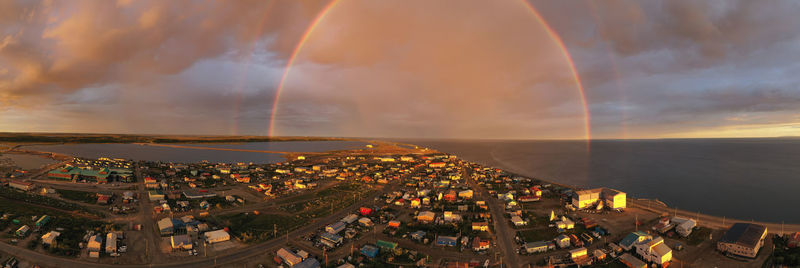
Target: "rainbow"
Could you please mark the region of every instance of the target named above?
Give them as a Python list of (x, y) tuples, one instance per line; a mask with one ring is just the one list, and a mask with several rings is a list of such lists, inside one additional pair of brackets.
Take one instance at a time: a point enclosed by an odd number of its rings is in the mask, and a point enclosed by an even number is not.
[[(585, 91), (579, 75), (575, 67), (574, 62), (563, 41), (560, 37), (544, 19), (535, 7), (526, 0), (521, 0), (522, 4), (530, 11), (533, 16), (544, 28), (547, 34), (556, 45), (560, 48), (562, 55), (567, 62), (572, 76), (578, 88), (582, 105), (584, 112), (584, 120), (583, 124), (587, 146), (591, 138), (591, 121), (590, 110), (587, 104)], [(305, 31), (302, 37), (290, 56), (280, 81), (278, 85), (273, 103), (270, 119), (268, 133), (271, 138), (275, 133), (275, 121), (280, 97), (292, 67), (298, 55), (311, 35), (317, 27), (323, 20), (341, 0), (332, 0), (320, 11)]]

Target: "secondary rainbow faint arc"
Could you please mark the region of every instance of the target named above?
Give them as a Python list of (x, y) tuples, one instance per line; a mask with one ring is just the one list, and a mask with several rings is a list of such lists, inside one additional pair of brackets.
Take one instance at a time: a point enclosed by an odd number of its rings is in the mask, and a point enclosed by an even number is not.
[[(544, 28), (547, 34), (556, 44), (560, 48), (562, 55), (567, 62), (572, 76), (578, 88), (582, 105), (584, 110), (584, 122), (585, 140), (591, 141), (591, 118), (586, 99), (585, 91), (573, 60), (566, 47), (563, 41), (543, 18), (536, 8), (526, 0), (522, 0), (523, 5), (529, 10), (534, 17)], [(318, 14), (304, 33), (302, 37), (290, 56), (283, 74), (277, 88), (270, 117), (268, 134), (271, 138), (274, 135), (275, 123), (279, 100), (288, 76), (295, 61), (299, 53), (302, 49), (310, 36), (320, 23), (341, 0), (333, 0), (326, 5)]]

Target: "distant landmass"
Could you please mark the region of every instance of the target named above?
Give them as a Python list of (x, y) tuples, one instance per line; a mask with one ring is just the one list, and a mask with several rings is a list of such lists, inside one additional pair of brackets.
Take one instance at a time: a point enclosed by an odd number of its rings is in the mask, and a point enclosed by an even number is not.
[(0, 132), (0, 142), (25, 143), (220, 143), (243, 142), (264, 142), (287, 141), (319, 141), (352, 140), (344, 138), (324, 137), (279, 137), (257, 136), (247, 136), (187, 135), (150, 135), (116, 134), (66, 133), (22, 133)]

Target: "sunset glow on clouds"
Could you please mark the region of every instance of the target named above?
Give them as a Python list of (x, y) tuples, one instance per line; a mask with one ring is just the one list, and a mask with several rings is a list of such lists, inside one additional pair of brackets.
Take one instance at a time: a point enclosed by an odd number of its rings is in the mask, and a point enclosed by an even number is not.
[[(89, 132), (187, 134), (267, 134), (277, 87), (289, 59), (308, 28), (328, 3), (317, 1), (42, 1), (0, 1), (0, 131)], [(561, 49), (522, 1), (372, 1), (340, 0), (312, 31), (288, 73), (275, 117), (275, 135), (289, 135), (475, 138), (585, 138), (584, 110), (579, 89)], [(794, 19), (800, 8), (794, 1), (703, 1), (532, 1), (532, 5), (563, 40), (585, 88), (593, 138), (625, 138), (775, 136), (794, 135), (800, 124), (800, 81), (795, 74), (800, 67), (800, 20)]]

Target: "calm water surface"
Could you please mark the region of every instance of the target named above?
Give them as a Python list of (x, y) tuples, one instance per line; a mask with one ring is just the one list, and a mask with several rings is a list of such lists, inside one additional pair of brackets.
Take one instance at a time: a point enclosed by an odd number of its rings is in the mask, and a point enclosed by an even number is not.
[(58, 162), (58, 161), (40, 156), (35, 155), (19, 154), (4, 154), (0, 156), (0, 157), (5, 158), (9, 158), (13, 161), (15, 165), (25, 170), (37, 169), (43, 166)]
[[(183, 163), (190, 163), (205, 160), (216, 163), (234, 163), (238, 162), (271, 163), (281, 162), (285, 160), (280, 154), (194, 149), (161, 147), (155, 146), (145, 146), (133, 144), (65, 144), (59, 145), (28, 146), (27, 149), (71, 155), (80, 157), (93, 158), (108, 157), (112, 158)], [(363, 148), (366, 143), (346, 141), (299, 141), (295, 142), (265, 142), (218, 144), (180, 144), (186, 146), (262, 150), (293, 152), (318, 152), (359, 148)]]
[(416, 144), (455, 154), (464, 159), (505, 169), (529, 176), (566, 184), (585, 187), (607, 186), (627, 192), (630, 197), (658, 199), (673, 207), (712, 215), (732, 217), (737, 219), (800, 223), (800, 214), (796, 213), (800, 197), (800, 139), (695, 139), (683, 140), (593, 141), (588, 149), (586, 142), (572, 141), (458, 141), (408, 140), (404, 142)]

